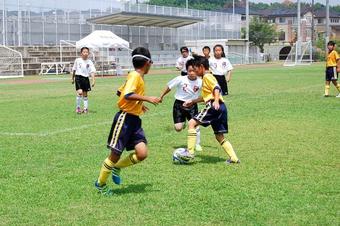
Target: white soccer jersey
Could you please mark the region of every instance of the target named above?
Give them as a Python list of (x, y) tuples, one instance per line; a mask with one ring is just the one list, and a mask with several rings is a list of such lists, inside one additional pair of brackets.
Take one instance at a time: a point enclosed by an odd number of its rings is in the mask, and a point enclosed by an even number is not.
[(89, 77), (91, 73), (97, 72), (92, 61), (88, 59), (86, 60), (81, 59), (83, 58), (77, 58), (74, 63), (72, 70), (72, 71), (76, 71), (75, 73), (76, 75), (80, 75), (84, 77)]
[(179, 100), (184, 101), (196, 99), (199, 97), (202, 87), (202, 79), (197, 77), (197, 79), (195, 80), (191, 80), (186, 76), (178, 76), (169, 82), (168, 82), (167, 86), (171, 89), (175, 87), (176, 87), (175, 99)]
[(178, 68), (183, 72), (187, 72), (186, 67), (186, 63), (188, 60), (194, 58), (191, 56), (187, 56), (189, 57), (183, 58), (182, 56), (178, 58), (176, 62), (176, 68)]
[(210, 58), (209, 61), (209, 66), (212, 73), (212, 74), (217, 75), (224, 75), (229, 71), (233, 69), (233, 67), (229, 60), (227, 58), (223, 58), (223, 57), (219, 59), (214, 58)]

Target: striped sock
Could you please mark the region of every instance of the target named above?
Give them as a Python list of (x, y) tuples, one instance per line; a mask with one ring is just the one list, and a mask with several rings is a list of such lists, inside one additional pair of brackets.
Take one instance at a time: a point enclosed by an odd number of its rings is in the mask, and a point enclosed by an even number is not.
[(115, 165), (109, 158), (106, 158), (103, 163), (101, 168), (100, 173), (98, 180), (99, 185), (101, 186), (105, 184), (106, 184), (107, 180)]
[(190, 153), (190, 154), (194, 154), (195, 150), (196, 140), (197, 133), (195, 129), (190, 129), (188, 130), (187, 141), (187, 148)]
[(134, 153), (132, 153), (130, 154), (124, 158), (119, 160), (115, 165), (116, 168), (123, 168), (136, 164), (140, 162), (138, 159), (136, 154)]
[(233, 162), (237, 162), (239, 160), (231, 144), (230, 143), (230, 142), (225, 139), (223, 139), (220, 143), (224, 150)]

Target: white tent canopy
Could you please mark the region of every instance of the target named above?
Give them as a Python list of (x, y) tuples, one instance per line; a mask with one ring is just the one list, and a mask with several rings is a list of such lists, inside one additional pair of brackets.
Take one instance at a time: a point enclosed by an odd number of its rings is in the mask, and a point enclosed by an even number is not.
[(83, 47), (87, 47), (91, 49), (98, 50), (101, 48), (122, 48), (129, 49), (129, 42), (121, 38), (110, 31), (104, 30), (97, 30), (80, 40), (76, 42), (76, 47), (77, 49), (81, 49)]

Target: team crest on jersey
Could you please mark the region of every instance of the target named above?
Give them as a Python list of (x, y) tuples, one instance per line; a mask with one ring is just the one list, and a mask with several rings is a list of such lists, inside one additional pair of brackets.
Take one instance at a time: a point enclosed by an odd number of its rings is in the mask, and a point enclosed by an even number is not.
[(227, 66), (225, 61), (224, 63), (223, 61), (222, 66), (225, 67)]
[(89, 68), (91, 66), (88, 64), (87, 63), (86, 68)]
[(194, 92), (196, 92), (200, 89), (199, 88), (198, 86), (194, 86), (193, 89)]

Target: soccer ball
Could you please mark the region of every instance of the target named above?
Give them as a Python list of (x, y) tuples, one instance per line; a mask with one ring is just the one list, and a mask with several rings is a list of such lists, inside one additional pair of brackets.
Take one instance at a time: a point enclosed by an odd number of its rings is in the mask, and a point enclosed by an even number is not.
[(185, 148), (178, 148), (174, 150), (172, 158), (173, 159), (173, 163), (176, 164), (188, 164), (190, 160), (187, 156), (188, 150)]

